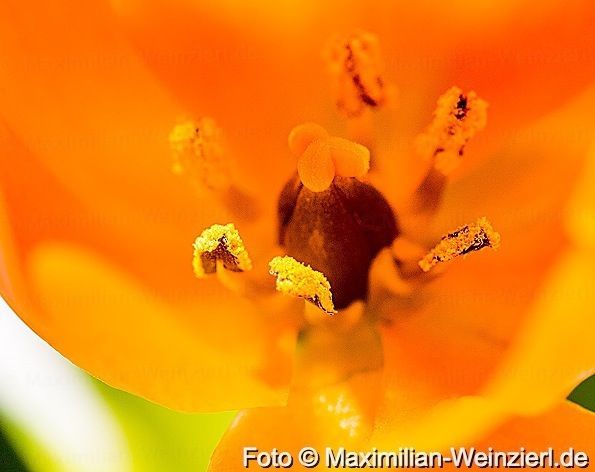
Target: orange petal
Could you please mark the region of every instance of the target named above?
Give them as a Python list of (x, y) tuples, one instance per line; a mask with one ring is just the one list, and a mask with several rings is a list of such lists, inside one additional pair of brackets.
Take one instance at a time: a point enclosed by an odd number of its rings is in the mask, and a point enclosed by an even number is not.
[(390, 450), (401, 447), (410, 447), (417, 450), (436, 451), (444, 450), (454, 445), (465, 444), (476, 438), (484, 435), (501, 422), (506, 415), (497, 405), (484, 397), (474, 396), (455, 398), (443, 400), (429, 407), (403, 409), (398, 403), (398, 395), (388, 401), (380, 412), (377, 419), (378, 425), (370, 442), (379, 449)]
[(482, 439), (474, 442), (474, 446), (484, 450), (491, 447), (499, 451), (513, 451), (523, 447), (528, 451), (544, 451), (551, 447), (558, 453), (572, 448), (576, 451), (584, 451), (592, 458), (595, 451), (593, 444), (593, 438), (595, 434), (595, 414), (567, 401), (562, 401), (551, 409), (538, 416), (517, 417), (506, 422)]
[[(479, 215), (486, 215), (502, 234), (504, 242), (511, 233), (523, 232), (529, 227), (534, 227), (560, 220), (595, 135), (595, 126), (590, 118), (595, 102), (595, 82), (592, 87), (567, 105), (525, 128), (520, 129), (507, 140), (502, 141), (500, 148), (470, 174), (449, 185), (434, 229), (455, 226), (467, 218), (473, 219)], [(485, 133), (489, 132), (489, 123)]]
[(2, 142), (3, 150), (0, 165), (7, 170), (1, 178), (12, 220), (19, 219), (29, 221), (15, 228), (17, 245), (41, 239), (52, 232), (71, 232), (70, 237), (80, 238), (106, 252), (107, 245), (112, 257), (125, 262), (128, 268), (157, 291), (189, 291), (192, 283), (180, 269), (156, 271), (143, 261), (142, 253), (147, 251), (162, 259), (158, 265), (185, 267), (188, 241), (192, 241), (198, 228), (211, 224), (217, 209), (216, 205), (198, 205), (196, 194), (171, 173), (171, 160), (167, 137), (180, 109), (148, 72), (117, 32), (116, 26), (106, 10), (95, 4), (75, 8), (67, 2), (57, 2), (51, 6), (41, 3), (34, 8), (35, 14), (18, 2), (6, 2), (0, 8), (0, 44), (0, 84), (10, 98), (4, 101), (2, 112), (11, 134)]
[(261, 409), (241, 412), (226, 434), (212, 460), (211, 470), (235, 470), (233, 466), (244, 445), (253, 445), (261, 449), (274, 447), (297, 452), (303, 446), (341, 445), (346, 447), (362, 443), (370, 436), (381, 392), (381, 353), (376, 328), (358, 318), (361, 314), (362, 305), (355, 304), (333, 317), (321, 316), (306, 330), (302, 332), (294, 366), (293, 384), (287, 407)]
[[(279, 5), (269, 2), (255, 3), (248, 8), (235, 1), (221, 3), (153, 0), (149, 2), (117, 0), (112, 3), (130, 37), (147, 64), (179, 100), (195, 114), (213, 116), (224, 130), (229, 130), (229, 139), (242, 176), (249, 180), (251, 189), (271, 197), (271, 186), (280, 187), (295, 168), (291, 160), (280, 158), (287, 154), (284, 137), (298, 122), (310, 121), (323, 122), (324, 111), (314, 104), (323, 103), (325, 92), (320, 86), (326, 79), (320, 56), (327, 35), (325, 30), (313, 28), (314, 20), (319, 18), (317, 12), (330, 10), (327, 6), (318, 2), (290, 2)], [(248, 13), (251, 21), (245, 21)]]
[(9, 225), (7, 213), (2, 193), (0, 193), (0, 294), (10, 303), (14, 303), (17, 297), (15, 292), (17, 289), (15, 285), (22, 286), (22, 274), (19, 270), (15, 259), (16, 254)]
[(456, 52), (448, 60), (448, 71), (442, 79), (445, 87), (455, 83), (464, 88), (471, 87), (490, 103), (488, 117), (488, 131), (483, 138), (485, 143), (490, 139), (494, 143), (503, 136), (527, 123), (556, 109), (578, 94), (592, 82), (595, 71), (595, 62), (588, 59), (595, 55), (595, 33), (592, 27), (595, 16), (595, 5), (587, 0), (576, 2), (550, 1), (537, 12), (534, 4), (527, 2), (520, 3), (511, 9), (505, 21), (495, 21), (485, 31), (476, 31), (459, 44)]
[[(395, 451), (406, 447), (418, 450), (443, 450), (455, 445), (466, 444), (488, 433), (494, 426), (502, 421), (502, 414), (493, 408), (493, 404), (479, 397), (452, 399), (425, 411), (408, 411), (390, 421), (385, 417), (380, 417), (372, 436), (366, 428), (366, 434), (358, 434), (357, 426), (362, 418), (361, 410), (347, 399), (357, 384), (348, 387), (345, 383), (339, 396), (322, 393), (308, 402), (303, 398), (298, 402), (290, 402), (287, 407), (249, 410), (240, 413), (222, 439), (212, 457), (209, 470), (213, 471), (228, 470), (239, 470), (237, 464), (242, 462), (243, 447), (252, 446), (261, 451), (270, 451), (274, 448), (290, 452), (296, 459), (302, 447), (309, 446), (315, 448), (324, 455), (325, 447), (366, 452), (372, 449)], [(370, 381), (362, 377), (358, 382)], [(293, 466), (300, 471), (299, 463)], [(372, 385), (359, 386), (370, 389)]]
[[(441, 395), (476, 393), (497, 369), (506, 350), (524, 328), (531, 304), (547, 274), (567, 244), (562, 220), (566, 205), (593, 132), (592, 121), (588, 119), (595, 95), (590, 92), (570, 106), (523, 132), (516, 144), (484, 164), (481, 169), (449, 187), (443, 207), (436, 222), (434, 239), (425, 239), (431, 245), (448, 229), (479, 215), (487, 215), (502, 236), (502, 247), (497, 253), (481, 255), (454, 263), (442, 277), (428, 287), (426, 295), (393, 310), (404, 310), (405, 314), (396, 318), (393, 327), (386, 330), (387, 357), (393, 355), (401, 362), (394, 362), (396, 380), (411, 375), (431, 390), (437, 388)], [(567, 126), (576, 131), (575, 139), (569, 139)], [(537, 139), (540, 135), (549, 139), (541, 144)], [(432, 372), (425, 379), (419, 372)]]
[[(337, 438), (329, 434), (328, 423), (323, 425), (311, 420), (315, 410), (312, 405), (292, 406), (244, 411), (239, 414), (221, 441), (212, 458), (209, 471), (239, 470), (237, 464), (242, 462), (244, 448), (249, 445), (261, 451), (289, 451), (295, 459), (303, 446), (312, 446), (322, 453), (323, 462), (326, 447), (366, 452), (375, 448), (381, 451), (397, 451), (401, 448), (410, 448), (419, 451), (442, 451), (446, 453), (452, 447), (472, 446), (481, 451), (494, 450), (508, 452), (522, 449), (539, 452), (545, 451), (551, 446), (558, 454), (570, 448), (593, 455), (592, 437), (595, 430), (595, 415), (567, 402), (559, 403), (557, 407), (538, 417), (516, 417), (508, 419), (485, 399), (469, 397), (446, 401), (425, 412), (412, 411), (405, 413), (395, 421), (388, 423), (381, 422), (371, 438), (364, 437), (352, 438), (345, 436), (336, 443)], [(293, 468), (304, 470), (297, 463)]]
[[(18, 2), (6, 2), (2, 4), (0, 43), (1, 60), (0, 85), (11, 92), (3, 104), (3, 116), (15, 134), (31, 148), (63, 183), (87, 200), (109, 187), (111, 198), (126, 201), (139, 212), (152, 206), (162, 204), (169, 195), (181, 196), (175, 190), (178, 180), (168, 176), (170, 165), (167, 136), (177, 116), (182, 110), (150, 75), (140, 60), (119, 35), (109, 11), (96, 4), (75, 7), (64, 1), (48, 5), (37, 1), (33, 12)], [(164, 190), (157, 195), (154, 191), (155, 185)]]
[(487, 391), (508, 410), (534, 414), (545, 410), (568, 395), (574, 387), (595, 370), (595, 345), (592, 341), (592, 332), (585, 328), (591, 325), (595, 299), (592, 288), (592, 282), (595, 278), (595, 258), (593, 254), (572, 250), (566, 253), (555, 267), (542, 288), (521, 335), (508, 353), (503, 365)]
[(595, 249), (595, 141), (589, 151), (585, 165), (578, 185), (571, 199), (566, 220), (568, 231), (574, 243), (588, 251)]
[[(80, 366), (110, 384), (174, 408), (189, 411), (207, 411), (236, 408), (241, 405), (250, 407), (284, 403), (287, 398), (283, 383), (287, 378), (291, 355), (282, 344), (283, 332), (249, 304), (234, 297), (216, 297), (216, 290), (200, 302), (184, 308), (193, 314), (193, 320), (180, 313), (180, 309), (164, 304), (131, 278), (93, 253), (62, 244), (47, 244), (38, 247), (30, 257), (29, 271), (33, 287), (47, 312), (40, 317), (28, 312), (26, 317), (37, 331), (52, 345)], [(275, 378), (265, 368), (275, 358), (276, 366)]]
[[(503, 236), (501, 248), (497, 251), (479, 252), (461, 260), (453, 261), (443, 274), (411, 295), (384, 303), (377, 308), (388, 322), (381, 328), (388, 385), (403, 392), (425, 391), (428, 398), (419, 400), (432, 404), (438, 399), (456, 396), (477, 394), (498, 368), (506, 350), (524, 328), (523, 323), (548, 270), (559, 255), (563, 240), (560, 228), (552, 226), (511, 238)], [(551, 236), (551, 248), (546, 252), (534, 243), (543, 232)]]
[[(283, 402), (290, 360), (288, 354), (278, 354), (276, 327), (265, 325), (259, 312), (252, 321), (250, 308), (211, 283), (199, 285), (193, 278), (190, 262), (192, 242), (198, 230), (222, 215), (212, 202), (200, 202), (191, 189), (172, 175), (167, 135), (181, 108), (176, 105), (121, 37), (109, 11), (97, 3), (78, 7), (64, 2), (37, 5), (33, 11), (17, 2), (0, 5), (0, 85), (10, 93), (1, 110), (9, 126), (1, 129), (0, 185), (4, 194), (12, 247), (2, 237), (2, 251), (6, 250), (23, 276), (26, 290), (16, 294), (18, 313), (31, 327), (63, 353), (101, 379), (170, 406), (189, 409), (237, 408), (237, 402), (263, 406)], [(230, 318), (210, 316), (216, 296), (224, 300), (220, 310), (231, 315), (244, 332), (250, 332), (250, 326), (265, 327), (245, 343), (225, 327)], [(233, 355), (251, 360), (237, 363), (241, 372), (222, 371), (213, 361), (223, 357), (231, 339), (247, 352)], [(87, 285), (75, 274), (98, 278), (104, 306), (96, 308), (91, 284)], [(40, 250), (48, 241), (64, 243), (65, 266), (57, 262), (55, 252)], [(205, 357), (205, 374), (215, 379), (204, 388), (195, 376)], [(253, 234), (246, 243), (258, 253), (265, 236)], [(250, 385), (251, 394), (235, 389), (241, 385)], [(158, 376), (151, 381), (149, 358)], [(30, 274), (25, 271), (27, 261), (36, 268)], [(207, 344), (220, 336), (225, 336), (221, 343)], [(266, 221), (257, 229), (266, 234)], [(121, 361), (118, 350), (129, 356)], [(128, 333), (117, 331), (120, 324)], [(91, 321), (80, 313), (93, 315)], [(9, 273), (13, 285), (17, 277)]]
[(378, 372), (354, 375), (349, 381), (331, 386), (322, 387), (313, 392), (299, 392), (291, 397), (288, 407), (247, 410), (240, 412), (222, 439), (212, 457), (209, 471), (240, 470), (244, 446), (252, 446), (262, 451), (271, 451), (274, 447), (281, 451), (289, 451), (296, 459), (292, 470), (311, 470), (301, 467), (297, 459), (299, 451), (306, 446), (314, 447), (322, 451), (327, 446), (357, 447), (365, 444), (370, 432), (371, 420), (371, 411), (375, 403), (369, 398), (374, 396), (373, 387), (378, 384)]
[[(589, 287), (595, 275), (593, 256), (576, 251), (564, 253), (554, 267), (547, 270), (545, 281), (531, 274), (541, 262), (536, 253), (534, 262), (526, 260), (531, 270), (522, 265), (512, 271), (514, 257), (522, 257), (522, 244), (515, 253), (513, 246), (499, 270), (488, 255), (477, 255), (477, 267), (471, 258), (454, 267), (420, 299), (410, 298), (382, 332), (385, 352), (385, 395), (378, 421), (387, 426), (380, 430), (388, 442), (401, 437), (414, 438), (418, 426), (438, 413), (442, 427), (426, 426), (419, 430), (419, 444), (435, 447), (447, 447), (453, 444), (435, 442), (441, 437), (435, 434), (424, 441), (423, 431), (445, 431), (443, 438), (472, 438), (512, 413), (537, 414), (548, 409), (566, 397), (573, 387), (592, 372), (595, 366), (595, 352), (588, 328), (594, 300)], [(447, 397), (475, 394), (462, 404), (451, 403)], [(454, 272), (458, 274), (451, 285), (446, 281)], [(502, 254), (492, 254), (495, 263)], [(469, 419), (461, 422), (462, 415)], [(527, 242), (536, 239), (528, 236)]]

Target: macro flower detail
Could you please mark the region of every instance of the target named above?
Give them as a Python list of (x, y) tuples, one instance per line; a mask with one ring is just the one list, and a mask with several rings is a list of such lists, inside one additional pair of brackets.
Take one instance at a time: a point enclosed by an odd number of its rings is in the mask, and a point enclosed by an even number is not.
[(368, 108), (374, 108), (383, 105), (387, 99), (387, 87), (384, 76), (384, 67), (380, 50), (378, 38), (371, 33), (362, 31), (343, 38), (336, 38), (331, 42), (327, 53), (330, 71), (336, 98), (336, 104), (338, 109), (345, 117), (350, 118), (359, 116)]
[(314, 123), (305, 123), (294, 128), (290, 133), (288, 141), (290, 150), (298, 158), (297, 169), (301, 182), (310, 190), (314, 192), (321, 192), (329, 188), (335, 176), (344, 177), (365, 177), (370, 167), (370, 152), (365, 146), (339, 137), (330, 137), (327, 131), (322, 127)]
[(441, 241), (419, 262), (419, 265), (425, 273), (440, 263), (449, 261), (457, 257), (463, 255), (489, 247), (496, 249), (500, 246), (500, 235), (494, 231), (488, 220), (484, 217), (471, 224), (463, 226), (443, 237)]
[(196, 276), (200, 278), (217, 271), (219, 266), (226, 270), (237, 272), (242, 272), (252, 269), (252, 263), (246, 250), (243, 242), (238, 232), (233, 224), (223, 225), (216, 224), (203, 231), (201, 235), (197, 237), (194, 243), (194, 249), (193, 266)]
[(331, 287), (324, 274), (314, 270), (309, 266), (301, 263), (290, 257), (286, 256), (284, 257), (275, 257), (270, 263), (270, 273), (276, 277), (276, 287), (279, 292), (303, 298), (309, 301), (328, 314), (332, 315), (336, 313), (333, 305)]
[(26, 324), (66, 358), (107, 384), (182, 412), (240, 411), (213, 454), (209, 471), (239, 470), (238, 451), (248, 444), (297, 452), (305, 445), (445, 450), (453, 446), (582, 448), (592, 452), (593, 414), (565, 400), (574, 387), (594, 371), (592, 332), (594, 262), (592, 184), (595, 89), (593, 22), (593, 2), (549, 2), (536, 14), (532, 3), (455, 4), (302, 2), (284, 3), (121, 1), (76, 4), (63, 0), (31, 6), (11, 0), (0, 7), (0, 85), (4, 93), (0, 125), (0, 291)]
[(213, 118), (205, 116), (195, 120), (184, 121), (174, 126), (169, 135), (169, 144), (173, 157), (172, 169), (174, 174), (182, 176), (187, 180), (191, 182), (201, 196), (218, 200), (222, 206), (226, 207), (237, 220), (252, 220), (259, 214), (258, 204), (243, 188), (234, 175), (234, 163), (226, 146), (223, 131), (218, 125)]
[(419, 154), (434, 158), (434, 165), (437, 170), (446, 175), (452, 172), (459, 163), (459, 158), (463, 155), (465, 146), (474, 135), (486, 126), (486, 117), (487, 103), (478, 97), (474, 91), (464, 93), (459, 87), (452, 87), (439, 98), (432, 122), (427, 129), (417, 140)]
[[(397, 217), (383, 195), (365, 181), (370, 165), (370, 151), (364, 146), (344, 138), (330, 136), (325, 128), (312, 122), (293, 127), (288, 138), (289, 149), (297, 158), (297, 173), (287, 183), (280, 194), (278, 202), (279, 243), (289, 256), (274, 258), (270, 263), (270, 273), (277, 277), (276, 290), (306, 299), (328, 314), (335, 314), (335, 308), (344, 309), (357, 300), (367, 301), (369, 289), (369, 270), (381, 249), (391, 247), (400, 233)], [(473, 93), (464, 95), (454, 86), (439, 100), (434, 122), (427, 133), (417, 140), (433, 136), (442, 143), (432, 157), (446, 151), (452, 142), (458, 143), (457, 159), (462, 155), (462, 140), (466, 144), (477, 130), (485, 124), (485, 103)], [(239, 272), (252, 268), (241, 238), (231, 223), (227, 226), (215, 225), (205, 231), (195, 242), (194, 265), (197, 277), (215, 272), (218, 264), (231, 271)], [(500, 238), (485, 217), (446, 235), (418, 264), (425, 273), (437, 264), (487, 247), (498, 248)], [(422, 192), (434, 192), (433, 198), (439, 202), (444, 189), (445, 179), (439, 188), (427, 189), (423, 181), (420, 187)], [(403, 260), (397, 249), (393, 271), (402, 270)], [(432, 166), (427, 175), (434, 175), (440, 166)], [(202, 152), (195, 152), (195, 159), (203, 160)], [(177, 126), (169, 137), (179, 134)], [(408, 278), (419, 277), (414, 271)], [(179, 152), (174, 145), (174, 158)], [(440, 171), (444, 179), (449, 173)], [(330, 289), (332, 285), (335, 303)]]
[(450, 175), (459, 167), (467, 143), (480, 131), (486, 126), (487, 116), (487, 103), (478, 97), (474, 91), (464, 93), (459, 87), (451, 87), (438, 99), (432, 122), (416, 139), (416, 150), (420, 156), (431, 162), (431, 167), (411, 199), (411, 207), (413, 212), (421, 216), (426, 215), (431, 217), (438, 209)]
[(213, 119), (205, 117), (195, 121), (188, 121), (175, 126), (169, 136), (170, 145), (173, 151), (174, 158), (173, 171), (177, 174), (189, 174), (197, 182), (209, 189), (222, 191), (228, 189), (231, 184), (231, 179), (228, 159), (225, 153), (223, 142), (222, 132)]

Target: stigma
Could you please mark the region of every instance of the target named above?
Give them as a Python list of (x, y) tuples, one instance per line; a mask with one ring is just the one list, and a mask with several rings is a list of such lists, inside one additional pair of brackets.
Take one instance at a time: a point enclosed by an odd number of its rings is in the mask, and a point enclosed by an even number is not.
[[(308, 310), (321, 311), (330, 315), (342, 310), (344, 314), (372, 299), (378, 291), (369, 290), (371, 267), (375, 260), (384, 261), (382, 278), (399, 282), (385, 284), (391, 292), (405, 293), (435, 278), (437, 270), (430, 276), (424, 274), (438, 265), (486, 248), (498, 249), (500, 237), (485, 217), (445, 235), (432, 249), (421, 243), (420, 237), (438, 208), (450, 176), (460, 163), (468, 143), (486, 124), (487, 103), (475, 94), (453, 87), (439, 98), (431, 123), (416, 141), (416, 153), (429, 161), (428, 172), (400, 209), (401, 223), (382, 194), (366, 180), (370, 167), (370, 146), (375, 146), (366, 130), (372, 124), (370, 111), (386, 103), (392, 87), (387, 86), (377, 38), (373, 35), (361, 32), (333, 41), (327, 58), (336, 94), (336, 104), (356, 141), (333, 135), (317, 123), (303, 123), (289, 132), (288, 145), (297, 169), (284, 186), (278, 198), (278, 243), (284, 255), (271, 258), (268, 272), (275, 277), (275, 291), (265, 271), (252, 270), (252, 263), (241, 237), (233, 224), (214, 225), (204, 230), (194, 243), (193, 267), (196, 276), (202, 279), (213, 273), (229, 289), (257, 301), (266, 294), (259, 307), (277, 306), (281, 294), (305, 299), (305, 318), (309, 321)], [(232, 216), (248, 224), (257, 222), (255, 217), (246, 218), (246, 209), (258, 207), (249, 195), (240, 190), (242, 181), (234, 178), (220, 130), (211, 118), (204, 118), (176, 125), (169, 137), (174, 156), (174, 172), (187, 175), (229, 210)], [(255, 268), (261, 268), (262, 254), (255, 261)], [(261, 274), (265, 275), (267, 283), (262, 283)]]
[(365, 146), (339, 137), (331, 137), (322, 126), (312, 123), (305, 123), (294, 128), (289, 134), (289, 149), (298, 157), (297, 168), (298, 174), (303, 185), (313, 192), (321, 192), (328, 189), (336, 176), (345, 177), (362, 177), (366, 175), (370, 167), (370, 152)]
[(323, 128), (308, 124), (296, 128), (290, 135), (290, 148), (298, 157), (298, 173), (288, 181), (280, 196), (278, 207), (279, 229), (279, 242), (290, 256), (311, 266), (314, 270), (324, 273), (333, 288), (334, 305), (338, 309), (347, 308), (354, 300), (366, 300), (368, 292), (369, 270), (373, 260), (381, 249), (390, 245), (398, 233), (397, 221), (391, 208), (380, 192), (370, 185), (361, 181), (369, 166), (369, 152), (362, 146), (344, 139), (329, 137)]

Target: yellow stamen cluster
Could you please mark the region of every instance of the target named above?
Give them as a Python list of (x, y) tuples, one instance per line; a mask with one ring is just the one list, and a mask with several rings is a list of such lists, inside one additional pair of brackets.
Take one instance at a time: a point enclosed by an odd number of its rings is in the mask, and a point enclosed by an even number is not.
[(424, 133), (417, 138), (417, 149), (420, 154), (434, 159), (434, 167), (445, 175), (451, 173), (457, 166), (464, 151), (465, 146), (476, 133), (485, 127), (487, 118), (487, 102), (477, 97), (476, 93), (471, 91), (465, 94), (457, 87), (453, 87), (439, 98), (432, 122)]
[(360, 116), (367, 108), (379, 106), (386, 102), (387, 92), (383, 76), (384, 68), (380, 51), (378, 38), (373, 34), (365, 32), (359, 32), (348, 37), (336, 38), (331, 42), (328, 52), (329, 69), (333, 82), (337, 107), (342, 114), (349, 118)]
[(227, 190), (231, 184), (229, 163), (225, 155), (221, 130), (211, 118), (206, 117), (195, 121), (189, 121), (176, 125), (169, 135), (169, 140), (174, 159), (173, 171), (178, 174), (187, 174), (202, 186), (210, 190), (221, 191)]
[(487, 219), (484, 217), (477, 220), (477, 222), (463, 226), (442, 238), (440, 242), (421, 260), (419, 261), (419, 265), (424, 272), (427, 272), (440, 263), (449, 261), (459, 256), (463, 255), (489, 247), (496, 249), (500, 246), (500, 235), (494, 231), (491, 225)]
[(298, 158), (297, 169), (302, 183), (309, 189), (315, 192), (325, 191), (331, 184), (335, 176), (350, 177), (364, 177), (368, 171), (370, 164), (370, 152), (365, 146), (339, 137), (331, 137), (323, 127), (313, 123), (306, 123), (295, 127), (289, 134), (289, 148)]
[(271, 275), (277, 276), (276, 285), (277, 290), (282, 293), (303, 298), (312, 303), (325, 312), (330, 315), (336, 313), (333, 303), (330, 283), (322, 273), (314, 270), (308, 265), (303, 264), (288, 256), (276, 257), (272, 259), (269, 265)]
[(199, 278), (203, 278), (212, 273), (216, 272), (219, 265), (228, 270), (236, 272), (242, 272), (252, 269), (252, 263), (241, 238), (238, 232), (233, 224), (222, 225), (216, 224), (203, 231), (201, 235), (195, 240), (194, 245), (193, 267), (195, 275)]

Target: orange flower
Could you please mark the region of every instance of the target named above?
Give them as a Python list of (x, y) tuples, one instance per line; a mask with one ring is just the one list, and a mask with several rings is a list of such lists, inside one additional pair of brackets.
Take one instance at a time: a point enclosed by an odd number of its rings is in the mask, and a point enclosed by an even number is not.
[[(593, 9), (589, 2), (546, 2), (537, 12), (530, 2), (395, 5), (391, 2), (327, 2), (201, 3), (121, 0), (81, 5), (64, 1), (23, 5), (9, 0), (0, 7), (1, 164), (0, 279), (2, 294), (33, 329), (73, 362), (110, 384), (175, 408), (193, 411), (261, 407), (241, 413), (214, 456), (213, 470), (238, 469), (240, 444), (291, 449), (306, 444), (405, 445), (436, 449), (463, 443), (507, 444), (497, 433), (525, 433), (542, 418), (564, 434), (567, 420), (591, 429), (593, 418), (560, 401), (594, 366), (590, 330), (593, 231), (581, 215), (592, 215), (592, 191), (568, 206), (593, 136)], [(266, 264), (285, 252), (328, 277), (338, 314), (331, 318), (274, 292)], [(254, 268), (246, 273), (224, 272), (196, 281), (189, 262), (192, 241), (207, 227), (234, 222)], [(281, 226), (284, 248), (278, 252), (276, 207), (283, 187), (297, 166), (304, 186), (321, 199), (330, 186), (344, 182), (353, 198), (343, 216), (289, 199)], [(493, 242), (481, 217), (485, 215), (501, 236), (503, 246), (448, 265), (434, 263), (468, 251), (475, 240)], [(360, 226), (347, 225), (346, 218), (351, 213), (381, 217), (383, 230), (367, 241), (352, 242)], [(330, 135), (298, 132), (289, 157), (285, 137), (297, 123), (323, 122)], [(182, 117), (208, 117), (209, 132), (200, 136), (206, 122), (169, 134)], [(187, 181), (172, 173), (168, 135), (179, 159), (176, 170), (186, 169)], [(188, 171), (186, 153), (215, 159)], [(464, 224), (468, 239), (439, 238)], [(575, 431), (568, 445), (587, 448), (587, 436)], [(372, 169), (366, 176), (365, 151), (351, 140), (370, 148)], [(325, 265), (317, 258), (320, 245), (335, 258)], [(318, 247), (304, 239), (314, 227), (319, 231)], [(340, 239), (330, 230), (342, 227), (341, 253), (332, 251)], [(533, 446), (550, 445), (545, 438), (525, 437)], [(424, 276), (416, 263), (423, 258), (430, 271)], [(485, 104), (489, 102), (489, 124), (483, 131)], [(390, 229), (390, 210), (397, 216), (394, 231)], [(433, 120), (434, 103), (445, 91)], [(382, 193), (367, 194), (372, 185)]]

